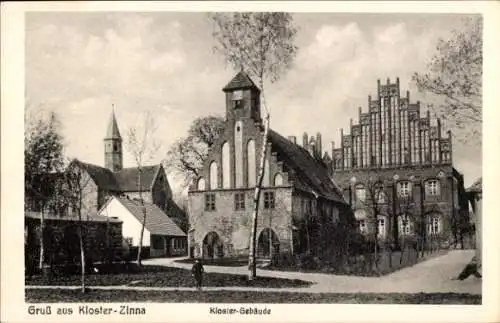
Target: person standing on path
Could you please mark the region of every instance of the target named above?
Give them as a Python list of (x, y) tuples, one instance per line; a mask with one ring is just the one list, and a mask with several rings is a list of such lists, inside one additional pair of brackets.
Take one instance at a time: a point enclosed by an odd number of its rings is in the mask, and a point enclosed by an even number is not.
[(204, 269), (200, 261), (197, 259), (193, 265), (192, 268), (192, 274), (195, 279), (197, 289), (200, 290), (202, 289), (202, 281)]

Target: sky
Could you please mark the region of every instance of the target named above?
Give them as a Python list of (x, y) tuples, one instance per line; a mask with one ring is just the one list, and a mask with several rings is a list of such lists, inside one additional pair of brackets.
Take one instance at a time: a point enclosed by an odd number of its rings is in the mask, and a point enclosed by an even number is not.
[[(161, 162), (173, 142), (186, 134), (190, 123), (198, 116), (223, 115), (225, 109), (222, 89), (236, 73), (213, 50), (212, 26), (205, 13), (151, 12), (147, 13), (95, 12), (28, 12), (26, 16), (26, 31), (25, 46), (26, 106), (37, 111), (56, 111), (61, 121), (66, 156), (99, 165), (104, 164), (103, 141), (113, 104), (123, 138), (129, 128), (138, 125), (145, 110), (153, 113), (157, 125), (156, 138), (162, 145), (150, 163)], [(340, 142), (340, 129), (348, 131), (350, 119), (357, 120), (359, 105), (366, 111), (368, 95), (376, 95), (377, 79), (394, 81), (399, 76), (403, 96), (410, 89), (412, 102), (420, 99), (424, 108), (429, 102), (411, 85), (411, 74), (425, 70), (427, 63), (434, 53), (438, 38), (448, 38), (452, 29), (461, 26), (463, 15), (434, 14), (293, 13), (294, 21), (298, 28), (296, 44), (299, 49), (293, 65), (276, 83), (266, 85), (266, 96), (271, 112), (271, 127), (285, 136), (322, 133), (324, 150), (331, 152), (330, 141)], [(463, 173), (466, 186), (472, 184), (481, 174), (481, 145), (468, 144), (455, 140), (453, 144), (454, 166)], [(134, 167), (132, 156), (125, 152), (124, 167)], [(175, 188), (177, 179), (172, 177), (171, 183)]]

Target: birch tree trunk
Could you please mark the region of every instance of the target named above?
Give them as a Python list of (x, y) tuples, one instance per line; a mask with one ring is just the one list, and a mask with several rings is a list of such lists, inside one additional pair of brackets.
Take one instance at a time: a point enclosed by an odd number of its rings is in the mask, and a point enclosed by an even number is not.
[(253, 280), (256, 276), (256, 239), (258, 216), (259, 204), (260, 200), (261, 188), (264, 176), (265, 170), (265, 160), (267, 153), (267, 138), (269, 126), (269, 114), (267, 114), (264, 124), (264, 132), (262, 140), (262, 146), (260, 159), (259, 166), (259, 172), (258, 181), (254, 193), (254, 206), (252, 214), (252, 225), (250, 238), (249, 253), (249, 272), (248, 279)]
[(44, 244), (44, 209), (42, 205), (40, 220), (40, 251), (39, 264), (39, 268), (42, 272), (43, 270), (45, 253)]

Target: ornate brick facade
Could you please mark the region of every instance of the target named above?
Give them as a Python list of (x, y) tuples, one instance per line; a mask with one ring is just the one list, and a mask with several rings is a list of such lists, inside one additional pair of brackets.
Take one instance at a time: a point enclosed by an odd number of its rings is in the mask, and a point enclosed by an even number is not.
[[(456, 238), (456, 230), (462, 214), (461, 209), (466, 208), (464, 197), (463, 176), (452, 166), (452, 140), (450, 130), (444, 138), (441, 132), (441, 123), (440, 119), (432, 120), (428, 111), (425, 117), (420, 117), (420, 102), (411, 103), (409, 91), (404, 98), (400, 96), (399, 78), (394, 84), (387, 80), (387, 85), (381, 85), (378, 80), (377, 96), (374, 101), (368, 96), (368, 112), (364, 113), (359, 107), (359, 123), (354, 125), (351, 118), (350, 133), (345, 135), (341, 128), (341, 144), (339, 149), (332, 142), (333, 167), (333, 179), (343, 188), (345, 197), (351, 202), (362, 230), (373, 231), (374, 220), (366, 222), (367, 217), (373, 216), (373, 202), (368, 201), (357, 195), (369, 195), (376, 180), (388, 198), (381, 205), (380, 216), (383, 220), (377, 220), (377, 225), (383, 232), (378, 238), (386, 240), (391, 237), (406, 234), (414, 237), (418, 225), (424, 226), (428, 237), (441, 244), (447, 244)], [(423, 223), (418, 224), (420, 217)]]
[[(226, 123), (225, 128), (219, 139), (209, 150), (208, 157), (200, 176), (190, 188), (189, 195), (189, 213), (190, 221), (189, 242), (191, 255), (197, 257), (212, 257), (231, 256), (248, 253), (254, 189), (257, 178), (263, 134), (263, 127), (260, 115), (260, 91), (246, 74), (241, 72), (223, 89), (226, 97)], [(266, 257), (271, 253), (290, 256), (308, 252), (327, 257), (326, 252), (337, 248), (336, 252), (344, 247), (348, 234), (338, 236), (338, 240), (333, 239), (330, 232), (354, 229), (354, 218), (342, 196), (342, 193), (331, 180), (328, 166), (318, 154), (319, 148), (308, 149), (297, 145), (294, 137), (287, 139), (270, 129), (266, 143), (268, 145), (260, 204), (257, 235), (258, 239), (257, 254)], [(321, 142), (320, 134), (315, 141)]]

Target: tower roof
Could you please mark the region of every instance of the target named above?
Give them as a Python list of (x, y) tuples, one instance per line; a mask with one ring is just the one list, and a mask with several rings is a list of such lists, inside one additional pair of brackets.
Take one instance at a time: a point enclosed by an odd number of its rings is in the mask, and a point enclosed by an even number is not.
[(109, 121), (106, 135), (105, 139), (122, 139), (119, 131), (115, 115), (114, 108), (113, 108), (111, 116)]
[(241, 71), (223, 88), (223, 91), (228, 91), (238, 89), (250, 88), (254, 88), (258, 89), (258, 88), (248, 75), (245, 72)]

